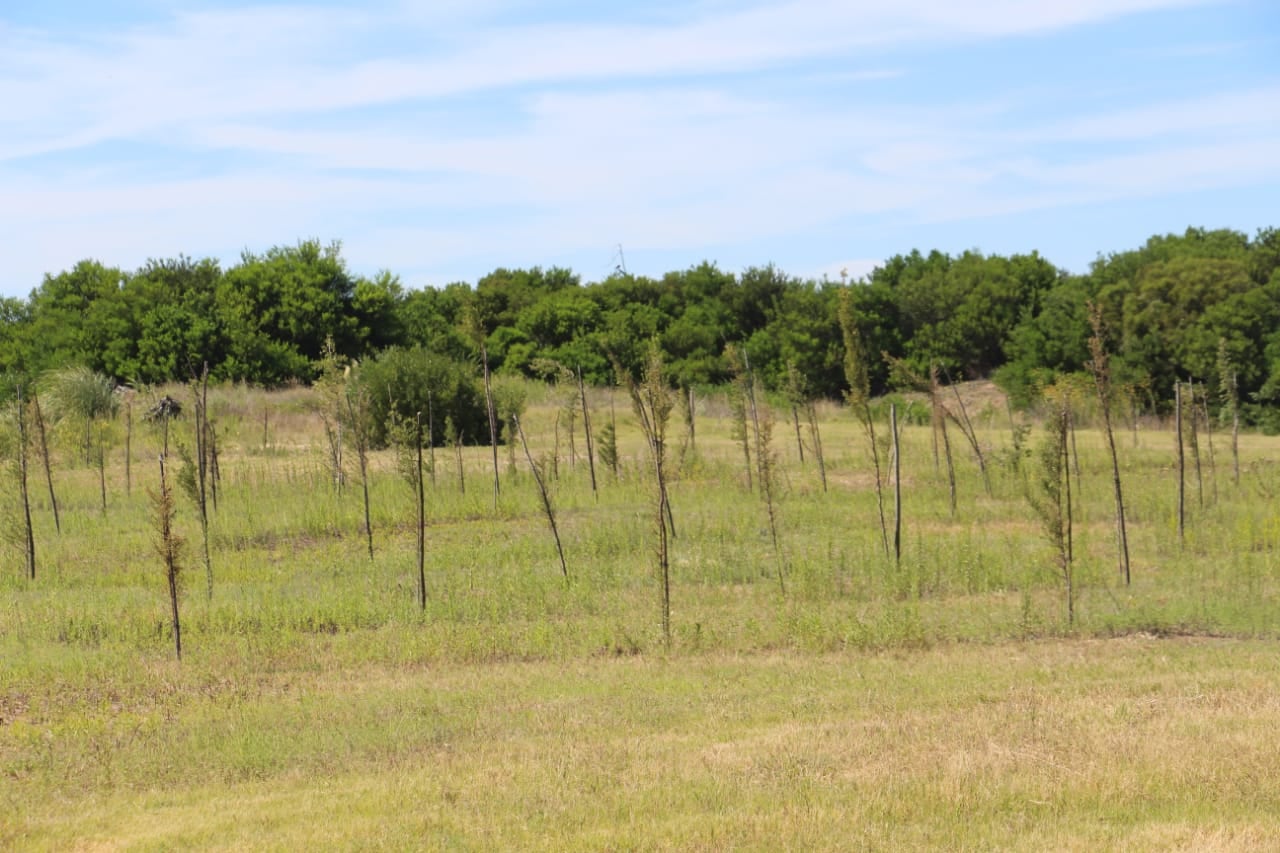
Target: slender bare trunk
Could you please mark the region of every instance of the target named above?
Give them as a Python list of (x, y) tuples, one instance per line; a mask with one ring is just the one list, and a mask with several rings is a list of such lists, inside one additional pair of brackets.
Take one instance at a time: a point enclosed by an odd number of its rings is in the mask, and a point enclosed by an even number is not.
[(957, 422), (966, 438), (969, 442), (976, 458), (987, 494), (991, 496), (991, 483), (984, 456), (974, 428), (967, 413), (967, 409), (956, 385), (952, 382), (951, 387), (960, 412), (960, 417)]
[(1198, 422), (1196, 403), (1196, 395), (1194, 382), (1188, 382), (1187, 390), (1190, 395), (1189, 401), (1184, 398), (1184, 402), (1188, 407), (1189, 421), (1188, 444), (1191, 454), (1195, 474), (1197, 491), (1197, 506), (1203, 509), (1204, 503), (1203, 474), (1199, 449)]
[(806, 413), (813, 450), (818, 466), (823, 493), (827, 492), (828, 486), (825, 465), (825, 461), (816, 411), (816, 403), (811, 400), (806, 403)]
[(553, 448), (551, 458), (551, 464), (552, 470), (551, 475), (553, 480), (559, 481), (559, 459), (560, 437), (560, 422), (561, 412), (557, 409), (553, 425)]
[(882, 543), (886, 558), (891, 555), (884, 503), (883, 477), (873, 419), (868, 405), (864, 404), (862, 413), (864, 426), (872, 452), (878, 515), (882, 537)]
[[(1064, 577), (1067, 603), (1068, 625), (1074, 627), (1074, 600), (1073, 518), (1071, 477), (1066, 456), (1068, 452), (1067, 444), (1062, 441), (1063, 467), (1063, 475), (1062, 479), (1065, 496), (1061, 509), (1064, 515), (1065, 555), (1062, 569)], [(1073, 419), (1068, 408), (1064, 413), (1069, 431)], [(1070, 455), (1075, 456), (1074, 446)]]
[(194, 411), (196, 455), (197, 455), (195, 493), (197, 508), (199, 512), (202, 536), (202, 552), (205, 569), (207, 600), (212, 601), (214, 583), (209, 545), (208, 493), (209, 465), (208, 461), (210, 457), (207, 406), (207, 391), (208, 367), (205, 363), (201, 376), (194, 384)]
[[(1239, 433), (1239, 412), (1238, 407), (1234, 401), (1231, 408), (1232, 420), (1232, 434), (1231, 443), (1233, 467), (1233, 480), (1234, 484), (1238, 489), (1240, 482), (1240, 470), (1238, 445)], [(1235, 380), (1235, 376), (1233, 373), (1232, 378), (1234, 384)]]
[(567, 582), (569, 578), (566, 561), (553, 505), (548, 491), (538, 466), (535, 462), (528, 447), (527, 440), (522, 427), (517, 417), (513, 415), (513, 421), (541, 499), (543, 508), (552, 532), (564, 578)]
[(485, 343), (482, 339), (480, 344), (481, 350), (484, 387), (491, 443), (494, 486), (493, 496), (494, 500), (494, 511), (497, 512), (500, 489), (498, 453), (497, 446), (497, 438), (498, 434), (494, 396), (492, 390), (491, 376)]
[(433, 491), (436, 485), (436, 464), (434, 440), (433, 400), (431, 391), (428, 389), (427, 398), (427, 427), (426, 431), (428, 451), (428, 470)]
[(1118, 457), (1111, 420), (1112, 392), (1109, 367), (1109, 356), (1105, 348), (1103, 322), (1101, 312), (1097, 305), (1091, 302), (1088, 307), (1090, 324), (1093, 333), (1088, 342), (1091, 356), (1088, 367), (1094, 379), (1102, 411), (1105, 434), (1112, 464), (1114, 498), (1120, 573), (1126, 585), (1131, 583), (1130, 563), (1124, 505)]
[(598, 502), (598, 488), (594, 461), (595, 457), (594, 444), (590, 420), (590, 413), (581, 370), (579, 366), (577, 373), (579, 392), (583, 416), (583, 425), (593, 498)]
[(947, 411), (941, 399), (942, 393), (938, 366), (934, 364), (930, 367), (929, 386), (929, 394), (934, 435), (935, 471), (937, 468), (938, 436), (941, 435), (947, 473), (951, 516), (955, 516), (957, 508), (957, 498), (956, 479), (952, 452), (947, 425)]
[(219, 492), (221, 477), (218, 446), (215, 427), (208, 417), (206, 408), (206, 415), (205, 424), (207, 432), (206, 440), (209, 453), (209, 491), (212, 510), (216, 513), (218, 508)]
[(160, 492), (154, 496), (156, 529), (159, 535), (157, 546), (165, 568), (171, 609), (171, 622), (177, 659), (181, 661), (182, 651), (178, 582), (180, 571), (180, 555), (181, 541), (173, 528), (175, 508), (172, 492), (168, 484), (165, 466), (165, 456), (159, 458), (160, 472)]
[(777, 578), (781, 595), (785, 595), (785, 568), (779, 535), (779, 516), (776, 495), (776, 472), (771, 445), (772, 431), (772, 419), (767, 410), (762, 417), (756, 393), (756, 381), (752, 373), (747, 373), (747, 393), (755, 446), (756, 463), (761, 496), (765, 503), (768, 525), (775, 558)]
[(610, 393), (610, 433), (613, 443), (613, 451), (610, 462), (611, 472), (616, 481), (619, 475), (619, 460), (617, 452), (616, 438), (617, 434), (616, 419), (616, 410), (614, 394), (611, 388)]
[(37, 395), (33, 393), (32, 400), (32, 406), (35, 419), (37, 445), (41, 458), (45, 475), (56, 532), (60, 534), (60, 512), (52, 478), (50, 454), (46, 427), (42, 412)]
[(900, 566), (901, 560), (901, 538), (902, 516), (901, 487), (901, 452), (897, 416), (896, 404), (890, 404), (890, 424), (892, 435), (892, 464), (894, 484), (894, 518), (893, 549), (895, 566)]
[(957, 509), (957, 483), (949, 434), (945, 417), (941, 422), (941, 433), (947, 472), (951, 516), (955, 516)]
[(1202, 385), (1200, 399), (1201, 404), (1197, 411), (1204, 425), (1208, 453), (1209, 473), (1212, 503), (1216, 506), (1218, 498), (1218, 492), (1216, 470), (1216, 455), (1213, 440), (1213, 429), (1212, 420), (1209, 409), (1209, 399), (1207, 385)]
[(455, 438), (454, 447), (454, 451), (460, 494), (465, 494), (465, 473), (463, 453), (463, 437), (460, 432)]
[(1130, 397), (1130, 417), (1132, 436), (1132, 445), (1135, 449), (1139, 447), (1139, 411), (1136, 390)]
[(17, 417), (19, 436), (18, 458), (19, 464), (19, 481), (24, 520), (24, 549), (29, 579), (34, 581), (36, 574), (36, 557), (33, 528), (28, 487), (28, 442), (26, 420), (26, 409), (22, 394), (22, 389), (20, 384), (17, 388)]
[(417, 526), (416, 552), (418, 575), (418, 594), (420, 609), (425, 611), (427, 598), (425, 576), (425, 498), (423, 468), (423, 435), (422, 412), (417, 412), (415, 422), (416, 428), (415, 437), (417, 470), (416, 468)]
[(107, 493), (105, 479), (105, 438), (99, 436), (98, 453), (97, 459), (99, 478), (101, 506), (101, 512), (105, 517), (107, 510)]
[(353, 387), (349, 385), (345, 390), (347, 413), (350, 423), (351, 436), (357, 456), (357, 461), (360, 469), (367, 548), (370, 560), (374, 560), (374, 550), (371, 517), (368, 464), (369, 444), (369, 402), (366, 388), (361, 384), (359, 379), (348, 379), (357, 384)]
[(798, 406), (794, 402), (791, 406), (791, 411), (797, 445), (799, 460), (802, 467), (805, 463), (804, 446), (802, 436)]
[(687, 390), (686, 426), (687, 426), (689, 446), (690, 450), (696, 450), (696, 392), (692, 385)]
[(1116, 518), (1120, 566), (1121, 574), (1127, 586), (1131, 583), (1130, 563), (1127, 539), (1127, 530), (1118, 458), (1110, 421), (1109, 410), (1104, 402), (1103, 408), (1105, 433), (1112, 462), (1113, 488), (1116, 510)]
[(1068, 414), (1067, 423), (1070, 446), (1071, 464), (1070, 470), (1075, 475), (1077, 489), (1079, 488), (1081, 476), (1078, 449), (1077, 451), (1076, 431), (1074, 423), (1074, 419), (1070, 414), (1070, 409), (1068, 406)]
[(125, 422), (126, 426), (125, 447), (125, 454), (126, 496), (131, 496), (131, 459), (132, 453), (131, 449), (132, 437), (132, 392), (126, 396), (125, 407)]
[(1184, 540), (1185, 524), (1185, 462), (1183, 438), (1183, 416), (1182, 387), (1181, 382), (1175, 382), (1175, 421), (1177, 488), (1177, 530), (1180, 543)]

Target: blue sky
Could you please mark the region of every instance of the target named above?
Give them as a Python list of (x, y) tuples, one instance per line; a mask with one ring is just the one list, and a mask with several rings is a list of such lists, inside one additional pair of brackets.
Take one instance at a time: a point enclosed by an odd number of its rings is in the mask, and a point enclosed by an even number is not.
[(772, 262), (796, 276), (861, 275), (882, 259), (916, 248), (999, 253), (1039, 251), (1061, 267), (1082, 272), (1097, 254), (1137, 247), (1149, 236), (1188, 227), (1280, 227), (1280, 5), (1271, 0), (842, 0), (717, 0), (602, 4), (559, 0), (438, 0), (434, 2), (79, 2), (0, 0), (0, 294), (25, 295), (43, 279), (88, 257), (132, 271), (150, 257), (212, 256), (232, 265), (241, 254), (312, 237), (341, 241), (350, 269), (364, 275), (388, 268), (413, 287), (472, 281), (499, 266), (568, 265), (588, 281), (603, 278), (623, 256), (630, 272), (653, 275), (710, 260), (731, 271)]

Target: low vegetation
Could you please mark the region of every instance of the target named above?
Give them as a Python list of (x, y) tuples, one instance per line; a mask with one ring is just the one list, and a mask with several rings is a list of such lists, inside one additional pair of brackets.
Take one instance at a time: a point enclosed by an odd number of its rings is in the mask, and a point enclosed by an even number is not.
[[(968, 422), (984, 459), (957, 453), (952, 467), (935, 464), (933, 445), (939, 419), (958, 418), (960, 398), (922, 393), (893, 400), (900, 425), (894, 484), (901, 487), (901, 555), (895, 561), (878, 522), (877, 481), (862, 413), (818, 401), (807, 412), (821, 432), (822, 476), (811, 459), (801, 464), (802, 442), (759, 440), (754, 456), (771, 459), (772, 510), (746, 489), (730, 401), (722, 391), (697, 397), (697, 442), (686, 454), (673, 399), (662, 395), (660, 352), (630, 390), (575, 389), (596, 424), (601, 473), (553, 459), (566, 390), (528, 382), (517, 424), (530, 465), (503, 466), (499, 492), (486, 488), (494, 465), (490, 446), (443, 445), (444, 476), (424, 476), (426, 456), (454, 427), (414, 412), (414, 488), (405, 488), (404, 448), (366, 449), (366, 493), (338, 488), (316, 389), (270, 392), (212, 384), (203, 403), (218, 448), (218, 501), (208, 503), (207, 537), (216, 569), (212, 594), (184, 585), (164, 541), (201, 541), (199, 510), (171, 497), (163, 508), (144, 489), (127, 490), (119, 423), (102, 420), (94, 439), (106, 458), (84, 452), (84, 422), (49, 427), (61, 531), (43, 489), (27, 490), (39, 566), (34, 579), (26, 571), (19, 449), (36, 440), (10, 406), (0, 424), (0, 849), (443, 847), (460, 849), (1265, 849), (1280, 844), (1280, 791), (1268, 781), (1279, 758), (1280, 440), (1247, 431), (1238, 434), (1239, 478), (1206, 451), (1204, 503), (1190, 502), (1179, 538), (1172, 419), (1118, 420), (1109, 441), (1096, 395), (1050, 395), (1062, 408), (1030, 420), (1030, 440), (989, 386), (961, 389)], [(164, 502), (157, 460), (167, 442), (192, 454), (191, 405), (182, 415), (136, 426), (130, 446), (132, 471)], [(1112, 449), (1124, 482), (1130, 582), (1117, 573)], [(796, 420), (789, 400), (756, 390), (761, 425)], [(866, 407), (882, 436), (890, 435), (882, 400)], [(191, 404), (190, 388), (147, 391)]]

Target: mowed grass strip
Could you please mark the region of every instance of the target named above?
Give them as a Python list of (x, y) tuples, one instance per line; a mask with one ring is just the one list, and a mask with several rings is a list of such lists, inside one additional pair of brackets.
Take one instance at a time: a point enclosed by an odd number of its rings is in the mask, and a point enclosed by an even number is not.
[(1251, 850), (1280, 848), (1280, 649), (1262, 640), (1135, 637), (935, 646), (931, 649), (877, 653), (651, 656), (477, 665), (401, 665), (263, 670), (248, 662), (217, 673), (152, 663), (159, 689), (150, 703), (76, 702), (44, 708), (37, 721), (15, 711), (0, 729), (0, 847), (7, 849), (650, 849)]

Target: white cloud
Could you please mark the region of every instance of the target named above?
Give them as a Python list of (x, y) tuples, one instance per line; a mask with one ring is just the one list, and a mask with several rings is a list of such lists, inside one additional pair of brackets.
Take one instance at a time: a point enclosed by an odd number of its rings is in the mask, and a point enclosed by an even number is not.
[[(10, 146), (1, 156), (19, 156), (41, 150), (57, 150), (188, 123), (305, 113), (447, 96), (520, 85), (627, 78), (652, 80), (679, 75), (764, 69), (781, 63), (842, 55), (870, 45), (1002, 36), (1075, 25), (1163, 7), (1186, 5), (1187, 0), (1098, 0), (1030, 4), (1012, 0), (960, 5), (940, 0), (847, 3), (828, 0), (795, 0), (737, 8), (730, 6), (673, 24), (561, 24), (450, 31), (450, 16), (421, 18), (399, 8), (373, 7), (370, 11), (280, 6), (179, 14), (165, 23), (140, 26), (74, 43), (35, 33), (16, 34), (0, 62), (0, 93), (7, 111), (0, 121)], [(387, 57), (357, 49), (364, 41), (414, 26), (428, 47)], [(53, 115), (66, 117), (53, 128), (44, 128)]]
[[(946, 45), (1037, 34), (1198, 3), (1194, 0), (1002, 0), (973, 4), (926, 0), (716, 2), (648, 9), (642, 20), (547, 20), (524, 28), (502, 23), (512, 10), (534, 16), (538, 4), (505, 2), (419, 4), (406, 1), (360, 8), (273, 6), (193, 13), (81, 36), (0, 28), (0, 228), (25, 281), (91, 253), (129, 267), (150, 256), (292, 242), (301, 236), (342, 237), (352, 262), (446, 270), (461, 259), (557, 256), (615, 246), (694, 252), (714, 245), (784, 245), (845, 222), (939, 222), (1154, 196), (1176, 189), (1221, 188), (1277, 179), (1280, 91), (1274, 79), (1228, 79), (1207, 93), (1129, 101), (1084, 115), (1064, 109), (1046, 117), (1044, 91), (932, 92), (948, 81), (924, 77), (920, 53)], [(114, 147), (155, 153), (155, 163), (113, 156)], [(842, 266), (863, 275), (868, 260), (822, 266), (834, 279)], [(839, 245), (814, 258), (864, 255), (859, 247)]]

